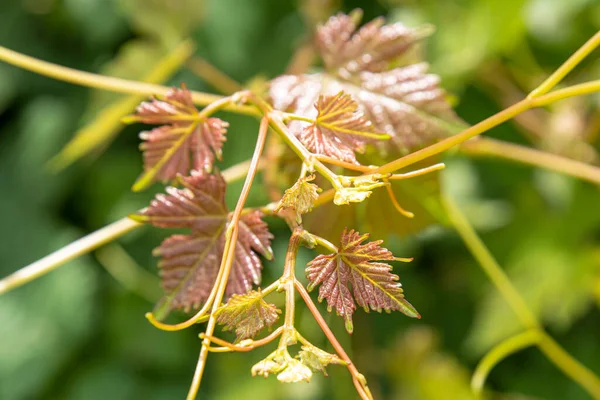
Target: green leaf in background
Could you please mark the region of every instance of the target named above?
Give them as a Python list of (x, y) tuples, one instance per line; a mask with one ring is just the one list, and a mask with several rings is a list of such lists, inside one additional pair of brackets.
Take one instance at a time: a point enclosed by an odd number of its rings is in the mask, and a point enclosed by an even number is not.
[(454, 90), (460, 88), (471, 79), (473, 71), (489, 58), (501, 56), (516, 47), (526, 32), (524, 23), (521, 17), (526, 0), (470, 0), (445, 4), (441, 6), (439, 2), (430, 0), (418, 5), (394, 7), (392, 20), (409, 21), (415, 24), (427, 22), (436, 26), (436, 32), (429, 41), (427, 48), (433, 71), (441, 75), (444, 85)]
[(150, 38), (155, 39), (164, 46), (169, 47), (174, 45), (190, 34), (193, 29), (200, 21), (204, 15), (204, 0), (116, 0), (123, 12), (127, 17), (132, 27), (137, 33)]
[[(43, 388), (51, 384), (57, 370), (73, 356), (76, 349), (86, 343), (94, 326), (96, 275), (89, 257), (83, 257), (19, 290), (5, 294), (0, 298), (0, 396), (3, 400), (17, 400), (34, 397)], [(11, 210), (10, 216), (5, 216), (4, 223), (0, 225), (0, 235), (4, 244), (0, 249), (0, 259), (11, 261), (0, 266), (0, 272), (2, 276), (68, 243), (77, 237), (74, 230), (52, 220), (49, 216), (39, 212), (26, 210), (25, 201), (14, 198), (0, 198), (0, 208)]]

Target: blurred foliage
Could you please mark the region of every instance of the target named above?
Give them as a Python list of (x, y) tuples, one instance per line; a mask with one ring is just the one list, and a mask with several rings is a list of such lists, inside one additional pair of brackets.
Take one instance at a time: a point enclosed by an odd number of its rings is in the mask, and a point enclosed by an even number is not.
[[(74, 68), (141, 80), (182, 39), (191, 38), (197, 45), (196, 54), (241, 82), (256, 82), (282, 74), (297, 47), (304, 43), (314, 23), (339, 7), (346, 11), (361, 6), (367, 20), (380, 15), (412, 25), (431, 23), (438, 28), (425, 48), (434, 71), (443, 77), (442, 85), (453, 93), (459, 115), (471, 124), (493, 114), (540, 82), (600, 27), (600, 3), (592, 0), (452, 0), (306, 1), (256, 0), (8, 0), (0, 2), (0, 44), (24, 53)], [(123, 287), (98, 261), (117, 267), (155, 271), (156, 261), (150, 253), (165, 233), (146, 228), (120, 239), (120, 250), (101, 257), (85, 256), (31, 284), (0, 297), (0, 399), (181, 399), (187, 392), (200, 345), (195, 329), (171, 334), (156, 330), (143, 318), (153, 305), (139, 294), (154, 293), (154, 288), (131, 291)], [(102, 109), (124, 97), (73, 86), (0, 64), (0, 258), (0, 276), (6, 275), (78, 237), (144, 206), (160, 185), (143, 194), (128, 191), (143, 166), (135, 128), (124, 128), (103, 154), (85, 158), (58, 174), (50, 173), (46, 164), (78, 130), (94, 119)], [(455, 155), (447, 158), (448, 169), (442, 173), (444, 189), (455, 197), (529, 304), (561, 344), (596, 373), (600, 373), (600, 217), (597, 186), (496, 160), (471, 160)], [(336, 316), (326, 318), (366, 377), (375, 395), (382, 399), (469, 399), (468, 377), (484, 351), (520, 328), (517, 321), (450, 228), (435, 226), (407, 237), (398, 234), (409, 231), (399, 218), (385, 226), (386, 245), (398, 255), (415, 257), (415, 262), (396, 266), (408, 297), (424, 317), (419, 321), (393, 315), (355, 313), (355, 334), (349, 338)], [(249, 368), (271, 350), (263, 348), (251, 353), (211, 355), (201, 391), (202, 399), (347, 399), (356, 396), (346, 370), (331, 365), (328, 378), (316, 377), (308, 384), (282, 385), (274, 379), (251, 379)], [(587, 399), (586, 394), (533, 348), (511, 356), (491, 372), (488, 388), (504, 399)], [(498, 127), (489, 136), (540, 146), (549, 130), (568, 135), (574, 123), (584, 126), (577, 139), (595, 153), (599, 149), (598, 96), (561, 102), (570, 112), (546, 125), (532, 124), (533, 117)], [(258, 124), (250, 118), (224, 115), (231, 124), (223, 167), (249, 158)], [(276, 261), (266, 263), (265, 283), (279, 276), (289, 233), (282, 221), (271, 220)], [(298, 306), (299, 327), (309, 340), (331, 352), (309, 313)], [(566, 79), (569, 84), (600, 75), (600, 64), (597, 55)], [(190, 88), (207, 91), (212, 87), (184, 68), (167, 82), (173, 86), (184, 80)], [(254, 205), (265, 201), (265, 192), (257, 187), (249, 200)], [(299, 275), (312, 254), (303, 250), (298, 261)], [(234, 202), (241, 185), (233, 184), (226, 198)], [(563, 146), (544, 146), (559, 153)]]

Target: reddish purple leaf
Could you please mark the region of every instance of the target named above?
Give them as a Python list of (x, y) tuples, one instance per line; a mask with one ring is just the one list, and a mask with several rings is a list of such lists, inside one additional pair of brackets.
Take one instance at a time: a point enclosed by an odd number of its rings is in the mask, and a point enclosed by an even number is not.
[(368, 238), (368, 234), (361, 235), (353, 230), (344, 230), (341, 236), (341, 242), (337, 253), (326, 255), (319, 255), (308, 264), (306, 271), (310, 283), (307, 290), (312, 290), (320, 284), (319, 295), (319, 302), (327, 298), (328, 310), (335, 308), (337, 314), (345, 318), (347, 331), (351, 333), (353, 329), (352, 316), (356, 308), (356, 303), (368, 312), (369, 308), (378, 312), (396, 310), (400, 311), (406, 315), (412, 317), (421, 318), (416, 310), (404, 297), (402, 286), (398, 281), (399, 277), (391, 273), (392, 266), (378, 261), (398, 260), (390, 251), (380, 246), (381, 240), (360, 244)]
[(357, 22), (361, 15), (348, 15), (340, 13), (328, 19), (326, 24), (317, 28), (315, 43), (327, 69), (343, 77), (348, 77), (362, 71), (380, 72), (387, 69), (390, 61), (404, 54), (414, 44), (431, 33), (432, 29), (428, 26), (417, 28), (410, 28), (400, 23), (384, 25), (384, 19), (380, 17), (369, 22), (357, 30)]
[[(188, 235), (176, 234), (164, 240), (162, 244), (154, 250), (153, 254), (160, 257), (159, 265), (162, 282), (166, 295), (157, 307), (159, 316), (164, 316), (172, 309), (181, 308), (187, 311), (198, 308), (208, 297), (215, 281), (223, 255), (225, 243), (225, 232), (230, 216), (225, 203), (226, 184), (220, 174), (202, 174), (193, 172), (191, 176), (178, 178), (183, 188), (167, 187), (166, 194), (158, 194), (147, 209), (143, 213), (133, 216), (134, 219), (164, 228), (188, 228), (192, 232)], [(257, 253), (269, 259), (273, 257), (270, 245), (272, 237), (260, 211), (253, 211), (243, 215), (240, 221), (238, 242), (235, 249), (235, 256), (226, 291), (227, 296), (246, 293), (255, 285), (260, 284), (262, 265)]]
[(183, 85), (181, 89), (175, 88), (164, 97), (157, 97), (151, 101), (141, 103), (138, 107), (134, 116), (124, 119), (128, 122), (138, 121), (149, 124), (159, 124), (162, 125), (149, 131), (140, 132), (140, 137), (144, 142), (140, 145), (144, 158), (144, 173), (133, 186), (134, 191), (141, 190), (156, 181), (169, 181), (175, 178), (178, 174), (187, 175), (192, 170), (211, 172), (216, 157), (220, 161), (222, 154), (222, 150), (228, 123), (218, 118), (209, 118), (201, 119), (193, 103), (191, 94)]
[(320, 96), (314, 106), (318, 113), (314, 123), (304, 128), (299, 137), (308, 150), (316, 154), (323, 154), (347, 162), (356, 163), (355, 152), (363, 153), (367, 142), (372, 141), (376, 136), (371, 122), (365, 119), (361, 113), (357, 111), (358, 105), (350, 95), (340, 92), (334, 96)]
[[(370, 22), (358, 30), (355, 20), (347, 15), (341, 14), (330, 18), (327, 23), (318, 29), (316, 43), (326, 67), (326, 73), (281, 76), (271, 82), (270, 95), (276, 109), (288, 111), (309, 118), (315, 118), (317, 114), (313, 106), (320, 96), (334, 95), (342, 91), (348, 93), (358, 104), (358, 111), (371, 121), (375, 130), (392, 136), (390, 141), (376, 141), (377, 146), (384, 152), (404, 153), (413, 151), (436, 140), (451, 135), (464, 126), (455, 115), (446, 99), (445, 93), (439, 86), (439, 76), (427, 73), (428, 65), (422, 62), (398, 67), (392, 61), (405, 55), (420, 40), (430, 32), (429, 28), (409, 28), (399, 23), (384, 26), (381, 19)], [(302, 122), (292, 121), (289, 126), (291, 131), (299, 137), (302, 130)]]

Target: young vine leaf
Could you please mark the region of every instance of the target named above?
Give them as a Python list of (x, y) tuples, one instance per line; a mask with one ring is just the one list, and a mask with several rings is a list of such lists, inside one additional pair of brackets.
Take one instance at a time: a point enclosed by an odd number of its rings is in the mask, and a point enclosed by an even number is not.
[(245, 294), (237, 295), (233, 295), (225, 305), (218, 309), (216, 313), (217, 323), (224, 326), (223, 331), (235, 330), (237, 336), (236, 341), (252, 338), (266, 326), (271, 327), (277, 320), (281, 311), (275, 305), (266, 303), (263, 298), (263, 294), (260, 290), (256, 291), (253, 290)]
[[(316, 46), (324, 62), (326, 71), (322, 73), (299, 75), (284, 75), (272, 81), (270, 87), (270, 95), (276, 109), (288, 111), (309, 118), (316, 118), (316, 113), (312, 106), (321, 95), (334, 95), (342, 91), (348, 93), (358, 104), (358, 108), (373, 125), (375, 130), (390, 135), (392, 140), (375, 142), (380, 150), (393, 153), (413, 151), (460, 130), (463, 126), (447, 102), (445, 93), (439, 86), (440, 78), (427, 72), (428, 66), (425, 62), (412, 63), (408, 56), (419, 41), (431, 33), (431, 27), (409, 28), (400, 23), (383, 25), (383, 19), (376, 19), (357, 30), (357, 18), (342, 13), (330, 18), (326, 24), (318, 28), (316, 35)], [(299, 136), (303, 129), (299, 121), (292, 121), (289, 126), (290, 130)]]
[(220, 160), (222, 155), (222, 146), (226, 139), (225, 135), (228, 127), (228, 123), (218, 118), (201, 118), (192, 100), (191, 94), (183, 84), (181, 89), (174, 88), (164, 97), (157, 96), (151, 101), (143, 102), (137, 107), (136, 114), (123, 119), (125, 123), (138, 122), (162, 125), (149, 131), (140, 132), (140, 138), (144, 141), (139, 147), (143, 151), (144, 165), (144, 172), (132, 187), (134, 191), (143, 190), (155, 181), (172, 181), (178, 174), (187, 175), (192, 170), (211, 172), (215, 158)]
[(294, 383), (302, 381), (309, 381), (312, 376), (312, 372), (310, 368), (301, 361), (291, 356), (286, 347), (282, 348), (279, 348), (273, 352), (264, 359), (259, 362), (252, 367), (251, 372), (253, 376), (262, 376), (266, 378), (271, 374), (277, 374), (277, 379), (284, 383)]
[(381, 240), (360, 244), (368, 238), (369, 234), (362, 235), (354, 230), (345, 230), (341, 236), (341, 243), (337, 252), (329, 255), (319, 255), (308, 264), (306, 273), (310, 283), (308, 287), (309, 292), (321, 283), (319, 291), (319, 301), (327, 299), (328, 311), (335, 307), (337, 314), (345, 319), (346, 330), (351, 334), (353, 330), (352, 316), (357, 304), (367, 312), (371, 309), (379, 312), (383, 309), (387, 312), (395, 309), (410, 317), (421, 318), (416, 310), (404, 297), (403, 291), (398, 276), (391, 273), (392, 268), (389, 264), (377, 261), (408, 261), (394, 257), (390, 251), (380, 246)]
[(306, 344), (302, 346), (302, 350), (298, 354), (300, 360), (303, 364), (309, 367), (314, 371), (321, 371), (326, 377), (327, 375), (325, 367), (330, 364), (346, 365), (347, 363), (335, 355), (327, 352), (313, 345)]
[(376, 139), (390, 138), (384, 134), (377, 134), (374, 130), (371, 122), (364, 118), (361, 112), (357, 112), (358, 105), (350, 96), (342, 91), (333, 96), (319, 96), (315, 106), (317, 116), (314, 123), (304, 128), (300, 136), (300, 140), (311, 152), (328, 156), (351, 163), (357, 163), (355, 152), (363, 153), (367, 142)]
[[(175, 234), (166, 239), (152, 253), (161, 258), (158, 265), (161, 269), (162, 285), (166, 294), (157, 307), (155, 313), (157, 318), (166, 316), (171, 309), (181, 308), (187, 311), (198, 308), (208, 297), (215, 281), (221, 262), (226, 241), (225, 234), (230, 215), (225, 204), (226, 183), (218, 172), (210, 174), (193, 171), (190, 177), (176, 177), (183, 188), (167, 187), (166, 194), (158, 194), (147, 209), (140, 214), (131, 215), (133, 219), (164, 228), (187, 228), (192, 231), (190, 235)], [(256, 252), (271, 260), (273, 254), (270, 245), (272, 237), (260, 211), (251, 211), (242, 215), (239, 224), (239, 233), (233, 264), (226, 291), (227, 296), (246, 293), (252, 288), (252, 284), (260, 284), (262, 264)]]
[(299, 179), (292, 187), (286, 190), (275, 211), (277, 212), (282, 209), (288, 208), (296, 210), (297, 222), (301, 222), (300, 216), (311, 211), (314, 203), (318, 197), (318, 193), (322, 191), (318, 186), (310, 182), (315, 179), (315, 175), (310, 175)]

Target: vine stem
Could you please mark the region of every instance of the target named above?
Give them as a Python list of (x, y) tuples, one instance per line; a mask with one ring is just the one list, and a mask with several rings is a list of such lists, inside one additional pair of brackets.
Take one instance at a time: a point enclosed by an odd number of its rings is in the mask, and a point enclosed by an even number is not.
[(477, 398), (481, 398), (483, 388), (486, 378), (494, 367), (501, 361), (513, 354), (523, 349), (539, 343), (541, 338), (539, 330), (535, 329), (531, 329), (511, 337), (497, 345), (484, 356), (477, 366), (473, 374), (471, 382), (471, 387), (473, 392)]
[[(210, 352), (217, 352), (221, 353), (226, 352), (248, 352), (265, 345), (271, 342), (282, 334), (285, 327), (281, 326), (267, 336), (261, 339), (257, 340), (253, 340), (247, 345), (234, 344), (226, 341), (214, 336), (208, 337), (212, 342), (223, 347), (210, 347), (208, 348)], [(207, 338), (206, 334), (201, 334), (200, 336), (202, 339)]]
[(540, 336), (537, 346), (557, 368), (587, 391), (593, 398), (600, 399), (600, 379), (591, 371), (575, 359), (560, 346), (552, 337), (545, 333), (540, 324), (523, 299), (512, 284), (504, 272), (458, 207), (450, 197), (444, 196), (443, 202), (449, 218), (455, 229), (484, 271), (516, 314), (524, 326), (529, 329), (538, 331)]
[(220, 270), (224, 271), (222, 272), (220, 279), (214, 283), (218, 288), (213, 303), (201, 349), (191, 386), (187, 396), (187, 400), (194, 400), (198, 392), (205, 367), (211, 341), (210, 338), (213, 334), (216, 326), (216, 317), (215, 312), (220, 306), (225, 293), (226, 287), (235, 255), (235, 250), (238, 237), (238, 227), (240, 218), (247, 198), (255, 176), (258, 170), (259, 162), (261, 155), (263, 151), (268, 131), (269, 121), (267, 117), (263, 117), (261, 121), (256, 145), (246, 179), (234, 211), (226, 233), (226, 243)]
[(572, 55), (568, 58), (566, 62), (564, 63), (541, 84), (529, 94), (528, 98), (533, 98), (538, 97), (550, 91), (554, 87), (586, 57), (595, 49), (600, 45), (600, 30)]
[(206, 82), (223, 94), (230, 95), (244, 89), (242, 85), (206, 60), (198, 56), (194, 56), (187, 63), (187, 67)]
[(566, 98), (600, 91), (600, 79), (572, 86), (549, 93), (557, 84), (600, 44), (600, 30), (582, 46), (570, 57), (547, 79), (529, 94), (526, 98), (498, 113), (468, 128), (462, 132), (422, 149), (395, 160), (380, 167), (376, 172), (393, 172), (447, 150), (467, 140), (491, 129), (531, 108), (541, 107)]
[(352, 377), (352, 379), (358, 393), (363, 400), (373, 400), (365, 378), (357, 369), (339, 342), (318, 310), (315, 303), (311, 299), (309, 294), (302, 284), (295, 278), (294, 284), (298, 292), (303, 299), (311, 313), (340, 358), (344, 361)]
[(467, 141), (460, 146), (461, 152), (471, 156), (491, 156), (505, 159), (537, 167), (539, 167), (585, 180), (596, 184), (600, 184), (600, 168), (589, 164), (550, 153), (495, 139), (482, 137), (477, 140)]
[(296, 343), (298, 335), (294, 325), (295, 317), (295, 291), (294, 287), (296, 262), (297, 255), (304, 231), (301, 226), (296, 226), (292, 232), (289, 242), (284, 263), (284, 270), (281, 279), (281, 289), (285, 290), (285, 313), (283, 329), (278, 348), (287, 351), (288, 346)]
[(529, 97), (478, 123), (455, 135), (449, 137), (434, 144), (390, 162), (380, 167), (372, 172), (383, 173), (388, 173), (401, 169), (450, 149), (455, 146), (462, 143), (495, 127), (530, 109), (545, 106), (557, 101), (570, 97), (582, 95), (600, 91), (600, 80), (575, 85), (533, 98)]
[[(94, 250), (103, 245), (116, 239), (137, 228), (145, 225), (126, 217), (104, 227), (87, 235), (48, 255), (22, 268), (0, 280), (0, 295), (25, 284), (45, 274), (50, 272), (69, 261)], [(246, 176), (251, 165), (251, 161), (245, 161), (229, 168), (223, 171), (222, 175), (226, 182), (229, 183), (236, 181)], [(264, 162), (260, 162), (258, 168), (264, 168)]]
[(55, 269), (65, 263), (71, 260), (89, 252), (143, 225), (142, 224), (128, 218), (123, 218), (73, 242), (25, 267), (0, 280), (0, 295), (9, 291), (23, 285)]
[[(0, 60), (17, 67), (42, 75), (58, 80), (87, 87), (110, 91), (118, 93), (144, 95), (144, 96), (161, 95), (165, 95), (172, 89), (165, 86), (122, 79), (114, 77), (109, 77), (73, 69), (37, 59), (0, 46)], [(221, 96), (202, 92), (192, 91), (191, 93), (193, 101), (197, 105), (205, 106), (221, 99)], [(242, 114), (249, 115), (259, 115), (256, 109), (253, 107), (235, 104), (230, 104), (224, 110), (231, 111)], [(188, 45), (193, 46), (190, 40)]]

